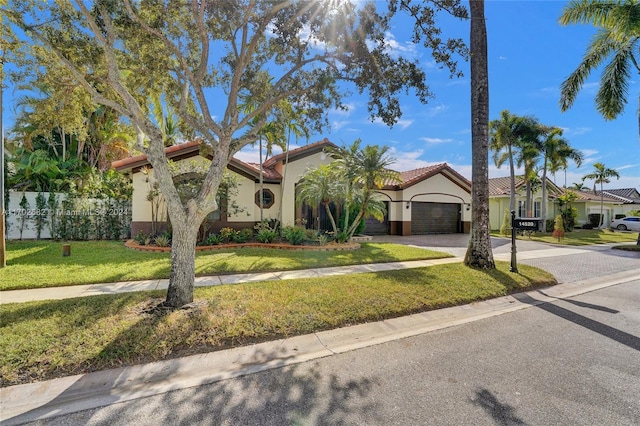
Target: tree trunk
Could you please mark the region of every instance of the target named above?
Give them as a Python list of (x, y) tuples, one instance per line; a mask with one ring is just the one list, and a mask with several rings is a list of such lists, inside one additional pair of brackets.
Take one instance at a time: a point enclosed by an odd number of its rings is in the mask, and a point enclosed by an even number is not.
[(510, 168), (510, 211), (515, 211), (515, 170), (513, 157), (512, 146), (510, 142), (508, 145), (509, 164)]
[(165, 306), (177, 308), (185, 305), (193, 301), (193, 296), (195, 276), (195, 250), (197, 234), (199, 227), (188, 223), (177, 224), (172, 222), (171, 270), (169, 284), (166, 297)]
[(542, 184), (542, 194), (541, 211), (540, 209), (542, 222), (540, 232), (546, 232), (546, 218), (547, 192), (546, 183), (547, 177), (546, 179), (547, 173), (547, 160), (545, 155), (543, 167)]
[(471, 233), (464, 263), (468, 266), (486, 269), (491, 269), (495, 268), (491, 246), (489, 216), (489, 193), (488, 172), (489, 136), (488, 127), (489, 103), (486, 25), (484, 15), (484, 0), (470, 0), (471, 22), (471, 66), (472, 164), (472, 206)]

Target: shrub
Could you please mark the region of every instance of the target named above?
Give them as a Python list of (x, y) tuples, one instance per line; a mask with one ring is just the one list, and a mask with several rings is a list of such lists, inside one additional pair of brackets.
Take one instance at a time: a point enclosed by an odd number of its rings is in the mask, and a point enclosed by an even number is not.
[(223, 239), (221, 235), (212, 233), (208, 235), (204, 242), (205, 245), (210, 246), (215, 245), (219, 245), (223, 243)]
[(229, 242), (233, 240), (234, 236), (237, 232), (237, 231), (232, 228), (228, 227), (225, 227), (220, 230), (219, 234), (221, 237), (223, 242)]
[(158, 236), (155, 238), (155, 242), (156, 246), (161, 247), (169, 247), (170, 245), (170, 238), (167, 236), (163, 234), (163, 235)]
[(507, 236), (511, 234), (511, 215), (508, 209), (504, 209), (504, 211), (503, 220), (500, 228), (500, 232), (503, 236)]
[(265, 243), (270, 243), (274, 241), (277, 236), (277, 234), (276, 230), (266, 227), (257, 230), (256, 239), (258, 242)]
[(552, 232), (555, 228), (555, 220), (547, 219), (545, 222), (545, 232)]
[(287, 226), (282, 229), (282, 234), (285, 239), (292, 245), (301, 245), (305, 238), (305, 229), (298, 227)]
[(134, 237), (134, 241), (136, 241), (136, 243), (140, 245), (144, 245), (148, 238), (144, 231), (140, 230), (141, 231), (138, 231)]
[(553, 233), (553, 237), (557, 238), (559, 243), (564, 236), (564, 225), (562, 215), (558, 214), (555, 219)]
[(324, 246), (327, 245), (330, 239), (329, 240), (329, 235), (325, 233), (320, 233), (322, 234), (318, 234), (317, 240), (320, 246)]
[(238, 231), (234, 232), (231, 236), (232, 241), (236, 243), (244, 243), (246, 242), (253, 237), (253, 232), (251, 229), (245, 228)]

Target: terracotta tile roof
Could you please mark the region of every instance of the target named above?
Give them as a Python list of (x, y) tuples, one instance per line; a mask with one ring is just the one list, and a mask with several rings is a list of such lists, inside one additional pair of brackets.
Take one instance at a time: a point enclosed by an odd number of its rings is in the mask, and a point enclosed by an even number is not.
[[(608, 189), (603, 191), (605, 196), (609, 196), (625, 203), (630, 204), (640, 204), (640, 194), (636, 188), (624, 188), (620, 189)], [(596, 191), (596, 194), (600, 194), (600, 191)]]
[[(569, 189), (578, 195), (577, 200), (582, 201), (600, 201), (601, 197), (599, 193), (591, 191), (582, 191), (573, 189)], [(610, 196), (607, 196), (606, 191), (603, 198), (602, 196), (603, 201), (609, 203), (613, 202), (618, 203), (622, 202), (620, 200)]]
[(447, 163), (442, 163), (421, 168), (400, 172), (400, 183), (390, 182), (391, 181), (385, 183), (383, 189), (391, 190), (407, 188), (433, 176), (441, 173), (453, 181), (464, 189), (470, 191), (471, 184), (468, 180), (451, 168), (449, 167)]
[[(325, 137), (324, 139), (289, 151), (288, 158), (291, 161), (323, 151), (324, 148), (331, 149), (339, 148)], [(270, 158), (264, 162), (264, 167), (271, 167), (280, 162), (284, 162), (287, 157), (287, 153), (281, 153)]]
[[(202, 140), (196, 140), (194, 141), (188, 142), (172, 146), (165, 148), (165, 154), (169, 159), (194, 152), (198, 152)], [(112, 166), (115, 170), (119, 171), (137, 168), (149, 164), (146, 155), (143, 154), (112, 162)]]

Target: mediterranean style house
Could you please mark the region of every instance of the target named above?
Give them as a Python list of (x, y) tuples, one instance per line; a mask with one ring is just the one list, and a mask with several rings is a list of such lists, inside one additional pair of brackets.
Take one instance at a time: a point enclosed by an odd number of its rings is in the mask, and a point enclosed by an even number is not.
[[(598, 192), (567, 189), (555, 185), (551, 180), (547, 179), (547, 196), (546, 219), (553, 220), (561, 208), (557, 199), (568, 191), (574, 192), (578, 198), (571, 202), (571, 206), (577, 208), (578, 216), (575, 224), (580, 226), (589, 222), (588, 214), (600, 214), (601, 208), (601, 198), (603, 202), (604, 225), (608, 224), (617, 215), (623, 215), (634, 209), (640, 209), (640, 196), (635, 205), (632, 200), (614, 196), (613, 191), (626, 191), (625, 194), (630, 195), (636, 190), (606, 190), (603, 195)], [(490, 193), (490, 222), (492, 230), (499, 230), (502, 223), (505, 209), (509, 211), (510, 197), (510, 177), (505, 177), (489, 179)], [(516, 217), (527, 217), (525, 209), (525, 183), (521, 175), (516, 180)], [(541, 213), (542, 193), (541, 188), (537, 188), (532, 194), (532, 217), (539, 218)]]
[[(309, 206), (296, 202), (296, 186), (304, 177), (306, 170), (332, 160), (325, 152), (330, 148), (337, 148), (328, 138), (272, 157), (262, 163), (262, 211), (260, 207), (260, 165), (241, 161), (235, 158), (231, 159), (226, 169), (235, 177), (236, 189), (230, 199), (220, 202), (221, 208), (209, 216), (209, 230), (216, 231), (224, 227), (239, 229), (252, 227), (262, 219), (266, 220), (280, 218), (283, 226), (304, 223), (308, 229), (329, 230), (324, 208), (320, 206)], [(382, 223), (372, 218), (366, 220), (365, 235), (381, 234), (404, 235), (443, 233), (468, 233), (470, 229), (471, 183), (445, 163), (401, 172), (401, 183), (386, 185), (379, 190), (379, 198), (386, 203), (387, 213)], [(162, 196), (153, 196), (153, 169), (146, 156), (140, 155), (112, 163), (116, 170), (130, 175), (133, 183), (132, 218), (131, 231), (134, 236), (138, 231), (151, 232), (154, 220), (162, 227), (167, 225), (166, 207), (163, 207)], [(199, 167), (205, 170), (211, 158), (204, 143), (193, 141), (165, 148), (167, 159), (173, 160), (173, 167), (181, 170), (174, 179), (189, 175)]]

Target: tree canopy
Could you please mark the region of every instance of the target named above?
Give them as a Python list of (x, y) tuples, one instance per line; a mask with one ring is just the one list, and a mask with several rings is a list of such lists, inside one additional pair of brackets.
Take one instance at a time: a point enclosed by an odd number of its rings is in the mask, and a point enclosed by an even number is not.
[[(8, 1), (0, 10), (29, 40), (34, 64), (43, 66), (37, 55), (45, 52), (98, 103), (113, 109), (133, 125), (137, 133), (137, 148), (147, 155), (167, 205), (173, 228), (172, 269), (166, 304), (177, 307), (190, 302), (193, 296), (195, 242), (198, 227), (206, 215), (217, 208), (216, 195), (228, 160), (244, 146), (255, 142), (264, 126), (276, 113), (278, 104), (286, 100), (301, 116), (305, 127), (319, 131), (325, 126), (327, 110), (344, 108), (343, 99), (353, 91), (368, 95), (368, 111), (390, 126), (401, 117), (400, 96), (411, 90), (424, 103), (431, 95), (418, 61), (395, 55), (386, 36), (391, 30), (391, 8), (384, 13), (377, 11), (375, 2), (355, 3), (348, 1), (291, 1), (224, 0), (191, 2), (167, 1), (98, 0), (89, 4), (82, 1), (41, 2), (34, 0)], [(163, 128), (153, 113), (153, 100), (159, 97), (177, 115), (181, 128), (185, 128), (209, 146), (213, 159), (198, 194), (182, 203), (166, 163)], [(459, 42), (440, 39), (431, 8), (423, 6), (411, 13), (425, 13), (421, 26), (436, 62), (451, 68), (454, 63), (450, 55), (461, 49)], [(246, 98), (252, 99), (253, 108), (244, 111), (239, 107)], [(447, 0), (442, 5), (455, 9), (459, 1)]]

